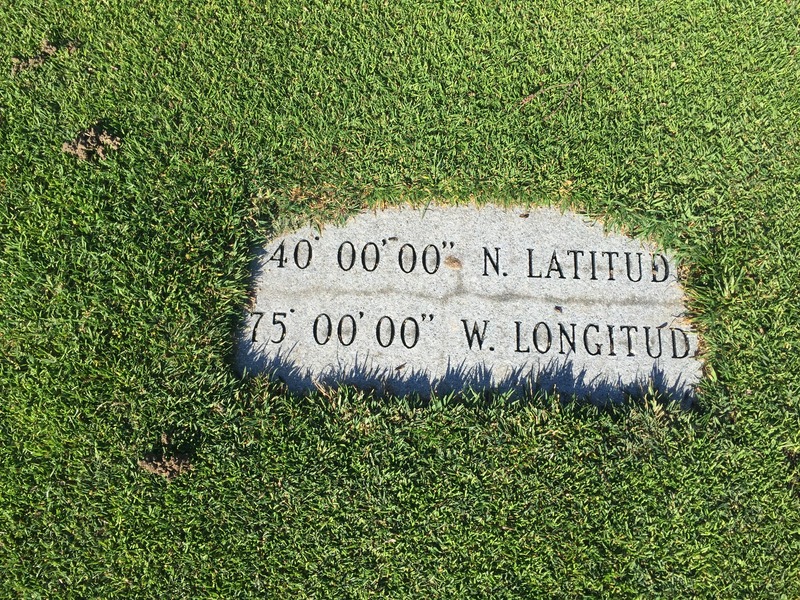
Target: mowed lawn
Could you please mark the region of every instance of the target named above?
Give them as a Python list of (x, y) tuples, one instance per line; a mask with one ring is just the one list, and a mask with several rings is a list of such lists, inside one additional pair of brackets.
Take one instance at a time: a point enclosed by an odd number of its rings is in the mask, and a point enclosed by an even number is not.
[[(123, 2), (2, 0), (0, 12), (0, 596), (9, 598), (478, 597), (799, 598), (800, 588), (800, 14), (797, 1), (514, 2)], [(324, 226), (359, 210), (406, 203), (486, 203), (568, 207), (677, 251), (691, 314), (703, 337), (706, 375), (691, 411), (652, 394), (606, 410), (550, 393), (515, 401), (505, 397), (377, 398), (349, 387), (296, 398), (267, 378), (238, 379), (232, 368), (232, 343), (247, 297), (251, 249), (272, 233), (311, 222)]]

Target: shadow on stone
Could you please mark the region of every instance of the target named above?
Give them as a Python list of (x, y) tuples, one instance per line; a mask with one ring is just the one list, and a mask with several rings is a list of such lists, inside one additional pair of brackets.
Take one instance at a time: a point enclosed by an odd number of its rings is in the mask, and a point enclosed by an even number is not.
[(253, 345), (240, 342), (238, 350), (238, 374), (243, 377), (262, 372), (282, 382), (294, 393), (305, 392), (342, 385), (351, 385), (379, 396), (393, 395), (398, 396), (419, 395), (422, 399), (467, 391), (506, 394), (510, 397), (530, 397), (541, 392), (556, 392), (601, 406), (610, 403), (620, 403), (631, 397), (640, 397), (648, 393), (655, 393), (678, 402), (684, 410), (691, 408), (695, 400), (693, 387), (680, 379), (670, 382), (661, 369), (655, 365), (648, 375), (633, 383), (623, 383), (620, 378), (589, 378), (585, 369), (578, 370), (571, 360), (554, 360), (542, 367), (536, 366), (520, 367), (500, 378), (495, 377), (490, 365), (467, 366), (463, 364), (450, 364), (442, 377), (431, 377), (427, 371), (407, 369), (403, 366), (395, 368), (369, 368), (369, 357), (356, 355), (352, 363), (333, 366), (315, 376), (289, 357), (293, 349), (269, 356), (253, 350)]

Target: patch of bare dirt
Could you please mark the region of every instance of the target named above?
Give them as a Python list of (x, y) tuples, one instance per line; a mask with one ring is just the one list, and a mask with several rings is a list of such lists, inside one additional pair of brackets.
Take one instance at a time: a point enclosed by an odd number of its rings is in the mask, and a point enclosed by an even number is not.
[[(37, 68), (43, 65), (45, 61), (54, 56), (60, 48), (47, 40), (43, 40), (41, 44), (39, 53), (33, 56), (21, 58), (16, 57), (12, 58), (12, 64), (11, 75), (15, 77), (19, 72)], [(70, 41), (61, 46), (67, 50), (70, 55), (75, 53), (78, 49), (77, 42)]]
[(188, 457), (179, 453), (171, 452), (169, 448), (171, 445), (172, 439), (166, 434), (162, 434), (161, 439), (163, 449), (159, 452), (154, 452), (147, 454), (144, 458), (137, 461), (138, 466), (146, 472), (164, 477), (169, 481), (191, 470), (192, 465)]
[(110, 150), (117, 150), (121, 146), (121, 142), (120, 138), (110, 133), (99, 124), (93, 126), (86, 130), (79, 133), (73, 141), (65, 142), (62, 146), (62, 151), (75, 156), (80, 160), (89, 160), (96, 157), (103, 161), (107, 156)]
[(179, 455), (169, 456), (161, 454), (149, 454), (137, 462), (138, 466), (148, 473), (159, 475), (164, 477), (169, 481), (182, 474), (191, 470), (192, 466), (187, 457)]

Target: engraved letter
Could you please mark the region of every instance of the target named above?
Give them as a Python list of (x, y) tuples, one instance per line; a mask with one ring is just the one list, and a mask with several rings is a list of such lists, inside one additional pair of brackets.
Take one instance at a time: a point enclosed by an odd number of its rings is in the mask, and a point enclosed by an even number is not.
[(584, 255), (584, 251), (578, 250), (569, 250), (565, 253), (568, 255), (572, 254), (573, 258), (574, 268), (573, 279), (580, 279), (578, 272), (579, 267), (578, 264), (578, 257)]
[(609, 271), (609, 275), (608, 280), (615, 280), (614, 274), (614, 270), (613, 259), (615, 256), (619, 256), (618, 252), (611, 251), (605, 252), (601, 252), (601, 255), (608, 255)]
[(533, 275), (533, 248), (527, 248), (528, 256), (528, 263), (529, 269), (528, 278), (542, 278), (541, 270), (537, 275)]
[(516, 347), (515, 352), (526, 353), (530, 353), (530, 348), (529, 346), (524, 350), (520, 348), (521, 338), (521, 322), (515, 320), (516, 336)]
[[(673, 352), (673, 358), (684, 358), (688, 356), (690, 349), (690, 345), (688, 336), (682, 329), (678, 328), (671, 328), (671, 333)], [(677, 346), (676, 332), (679, 332), (683, 337), (683, 343), (685, 347), (683, 352), (680, 356), (678, 355)]]
[(594, 352), (589, 348), (588, 333), (589, 329), (592, 328), (599, 334), (599, 326), (594, 324), (588, 324), (584, 330), (583, 337), (584, 346), (586, 350), (589, 355), (596, 356), (600, 354), (602, 349), (602, 345), (595, 343), (594, 346)]
[(490, 263), (497, 275), (501, 274), (500, 273), (499, 260), (499, 252), (500, 248), (495, 247), (495, 256), (493, 260), (488, 248), (483, 247), (484, 255), (484, 271), (483, 275), (488, 277), (488, 267)]
[(596, 251), (590, 251), (591, 265), (591, 280), (597, 280), (596, 273)]
[(565, 279), (562, 269), (558, 261), (556, 252), (554, 249), (548, 270), (544, 278), (551, 278), (550, 272), (557, 271), (560, 279)]
[(614, 349), (614, 325), (608, 325), (609, 339), (609, 356), (616, 356)]
[(634, 326), (629, 326), (623, 325), (625, 326), (620, 326), (620, 330), (626, 330), (627, 336), (627, 340), (628, 352), (627, 356), (632, 357), (636, 355), (633, 351), (632, 346), (631, 331), (638, 331), (638, 327)]
[(628, 279), (632, 282), (637, 282), (641, 281), (642, 277), (642, 265), (641, 261), (642, 257), (642, 253), (636, 253), (638, 260), (638, 270), (639, 272), (637, 280), (632, 277), (631, 259), (631, 252), (625, 252), (626, 260), (626, 265), (627, 275)]
[[(669, 275), (669, 267), (668, 262), (666, 258), (663, 254), (658, 254), (652, 256), (652, 282), (660, 283), (666, 281)], [(659, 269), (656, 263), (656, 257), (660, 258), (663, 264), (663, 277), (659, 279), (656, 277), (660, 274)]]
[(657, 355), (653, 355), (651, 350), (650, 337), (650, 327), (646, 326), (644, 328), (645, 331), (647, 352), (650, 357), (655, 359), (661, 357), (663, 349), (662, 346), (661, 331), (661, 327), (656, 328), (657, 331), (659, 350)]
[[(535, 326), (533, 330), (533, 339), (534, 345), (536, 349), (539, 353), (543, 354), (548, 352), (551, 346), (552, 342), (552, 335), (550, 330), (547, 324), (543, 322), (538, 322)], [(539, 346), (538, 337), (538, 331), (540, 326), (544, 326), (547, 336), (547, 343), (546, 347), (542, 350)]]
[(470, 333), (466, 320), (462, 319), (463, 324), (468, 343), (470, 350), (473, 346), (473, 341), (477, 339), (478, 350), (481, 350), (484, 341), (486, 329), (488, 324), (488, 320), (484, 320), (483, 330), (479, 333), (477, 322), (473, 322), (472, 330)]
[(564, 350), (564, 339), (566, 338), (568, 345), (570, 349), (574, 354), (575, 351), (575, 329), (576, 325), (574, 323), (570, 324), (572, 329), (572, 338), (570, 339), (567, 331), (563, 324), (559, 322), (560, 349), (560, 354), (567, 354)]

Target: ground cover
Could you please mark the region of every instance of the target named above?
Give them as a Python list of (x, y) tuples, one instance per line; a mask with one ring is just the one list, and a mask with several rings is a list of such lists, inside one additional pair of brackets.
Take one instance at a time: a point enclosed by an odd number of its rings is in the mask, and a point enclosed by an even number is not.
[[(798, 4), (770, 2), (513, 3), (360, 3), (221, 2), (0, 3), (0, 419), (0, 590), (8, 597), (498, 596), (800, 597), (800, 265)], [(707, 374), (694, 409), (686, 412), (652, 395), (606, 411), (545, 394), (522, 402), (493, 398), (376, 399), (354, 389), (325, 390), (306, 398), (292, 398), (276, 382), (236, 379), (231, 368), (233, 333), (246, 299), (250, 248), (269, 233), (300, 223), (336, 221), (361, 208), (429, 201), (567, 205), (677, 250), (682, 260), (688, 300), (706, 346)]]

